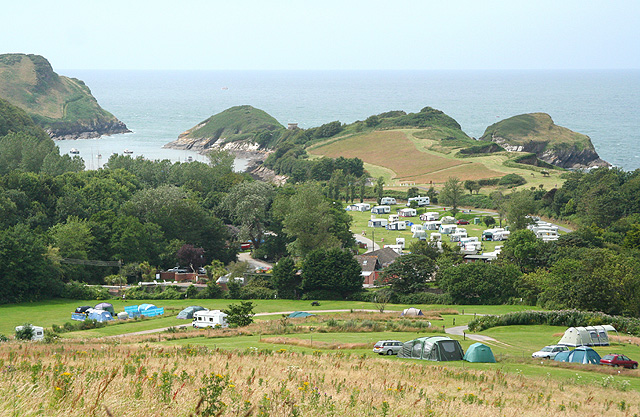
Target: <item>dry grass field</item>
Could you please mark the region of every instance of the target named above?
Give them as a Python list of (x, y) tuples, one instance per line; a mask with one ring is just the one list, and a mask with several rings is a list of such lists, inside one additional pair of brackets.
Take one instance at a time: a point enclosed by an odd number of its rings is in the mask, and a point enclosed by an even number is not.
[[(439, 148), (440, 142), (432, 139), (422, 130), (390, 130), (388, 131), (378, 131), (350, 136), (338, 140), (334, 139), (311, 147), (308, 151), (314, 156), (345, 157), (357, 157), (363, 160), (367, 168), (373, 176), (384, 176), (389, 186), (405, 184), (442, 184), (450, 177), (456, 177), (463, 181), (496, 178), (514, 172), (533, 180), (531, 170), (507, 167), (501, 164), (509, 158), (505, 154), (480, 156), (472, 158), (455, 158), (455, 148)], [(543, 179), (540, 174), (533, 174), (536, 184), (543, 183), (546, 187), (559, 182), (556, 173), (552, 173), (552, 177)]]
[(498, 365), (482, 370), (456, 367), (420, 361), (359, 356), (343, 352), (294, 353), (283, 349), (273, 351), (255, 346), (242, 351), (228, 351), (189, 347), (172, 348), (127, 343), (126, 339), (108, 343), (92, 342), (67, 342), (55, 344), (41, 344), (10, 342), (0, 345), (0, 416), (60, 416), (75, 417), (98, 416), (249, 416), (496, 416), (500, 415), (627, 416), (640, 412), (640, 392), (621, 391), (615, 386), (594, 387), (577, 381), (525, 376), (503, 372)]

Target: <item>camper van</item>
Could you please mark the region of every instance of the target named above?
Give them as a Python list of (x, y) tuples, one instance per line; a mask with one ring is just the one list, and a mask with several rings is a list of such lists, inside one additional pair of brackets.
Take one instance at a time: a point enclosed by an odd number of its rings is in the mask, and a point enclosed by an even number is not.
[(227, 314), (219, 310), (210, 310), (208, 311), (198, 311), (194, 313), (193, 318), (193, 322), (192, 324), (194, 328), (217, 327), (228, 327), (228, 324), (226, 320)]
[(412, 201), (416, 202), (418, 206), (426, 206), (430, 204), (430, 198), (425, 196), (426, 197), (419, 196), (417, 197), (413, 197), (408, 199), (407, 206), (410, 206)]
[(416, 216), (417, 213), (415, 209), (411, 208), (405, 208), (398, 211), (398, 215), (402, 217), (412, 217)]
[[(39, 341), (44, 340), (44, 328), (39, 326), (33, 326), (32, 324), (33, 334), (33, 335), (31, 339), (33, 341)], [(14, 328), (16, 332), (20, 331), (25, 327), (23, 326), (18, 326)]]
[(382, 196), (380, 205), (393, 205), (397, 204), (396, 201), (396, 199), (392, 197), (383, 197)]
[(420, 215), (420, 219), (423, 221), (434, 221), (439, 219), (439, 213), (435, 212), (427, 212)]
[(381, 205), (379, 206), (375, 206), (371, 209), (371, 213), (376, 214), (386, 214), (390, 213), (390, 207), (386, 205)]

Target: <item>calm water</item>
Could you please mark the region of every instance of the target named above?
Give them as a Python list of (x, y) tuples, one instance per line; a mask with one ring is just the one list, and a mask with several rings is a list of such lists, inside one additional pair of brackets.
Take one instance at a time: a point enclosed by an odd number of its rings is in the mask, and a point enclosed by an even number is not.
[(616, 71), (279, 71), (258, 72), (254, 71), (111, 71), (59, 70), (60, 74), (78, 78), (86, 82), (101, 105), (125, 123), (134, 133), (91, 140), (63, 141), (56, 142), (63, 153), (77, 147), (88, 168), (96, 168), (106, 161), (111, 153), (121, 153), (126, 149), (133, 151), (133, 156), (143, 155), (148, 158), (184, 161), (190, 156), (197, 160), (205, 160), (202, 156), (186, 151), (162, 149), (163, 145), (176, 139), (179, 134), (214, 114), (232, 106), (248, 104), (266, 111), (283, 124), (296, 121), (303, 129), (336, 120), (348, 123), (389, 110), (417, 111), (426, 106), (440, 109), (458, 121), (467, 134), (476, 138), (482, 135), (486, 127), (502, 119), (522, 113), (543, 112), (550, 114), (556, 124), (590, 136), (598, 153), (604, 160), (630, 171), (640, 167), (640, 70)]

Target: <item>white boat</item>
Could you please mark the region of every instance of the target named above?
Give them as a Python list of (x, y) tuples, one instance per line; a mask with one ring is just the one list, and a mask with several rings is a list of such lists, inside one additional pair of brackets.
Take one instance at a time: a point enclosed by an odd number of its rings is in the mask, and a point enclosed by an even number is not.
[(78, 149), (74, 148), (72, 148), (69, 152), (70, 154), (74, 154), (75, 155), (80, 153)]

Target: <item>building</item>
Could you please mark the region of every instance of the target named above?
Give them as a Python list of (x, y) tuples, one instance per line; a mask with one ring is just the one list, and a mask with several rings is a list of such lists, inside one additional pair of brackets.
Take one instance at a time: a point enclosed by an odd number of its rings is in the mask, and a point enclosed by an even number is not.
[(373, 286), (376, 280), (381, 277), (381, 271), (386, 267), (394, 262), (400, 255), (390, 248), (384, 248), (369, 252), (362, 255), (357, 255), (355, 258), (360, 264), (362, 271), (361, 275), (362, 275), (364, 279), (363, 286), (368, 287)]

